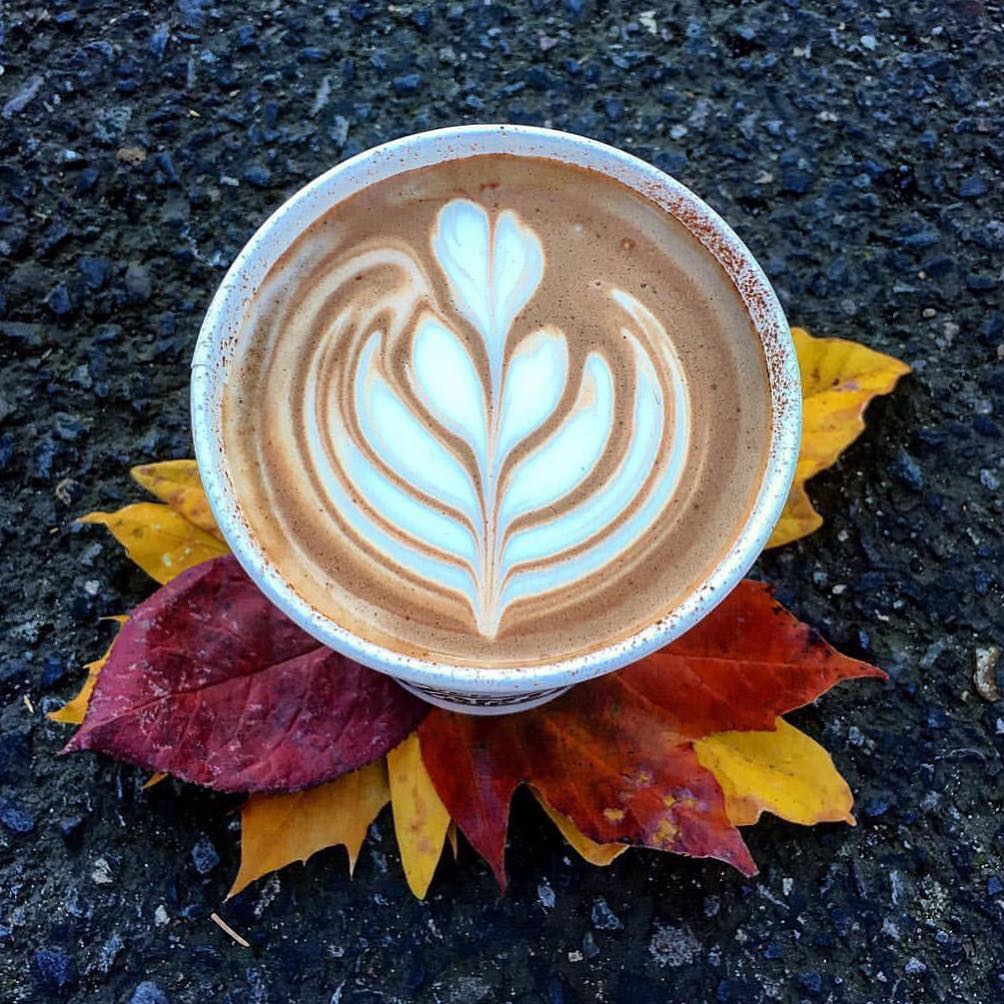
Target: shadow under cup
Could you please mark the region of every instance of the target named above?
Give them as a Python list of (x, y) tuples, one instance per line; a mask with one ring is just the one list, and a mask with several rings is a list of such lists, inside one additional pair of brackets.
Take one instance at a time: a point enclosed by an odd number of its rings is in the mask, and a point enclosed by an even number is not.
[[(226, 275), (205, 316), (192, 363), (191, 400), (195, 450), (201, 477), (216, 521), (240, 564), (275, 605), (322, 643), (367, 666), (388, 674), (429, 703), (470, 714), (498, 714), (527, 709), (548, 701), (572, 685), (622, 667), (669, 643), (699, 621), (731, 591), (761, 552), (786, 502), (797, 460), (801, 427), (801, 392), (797, 359), (785, 317), (770, 284), (746, 247), (720, 217), (688, 189), (641, 160), (595, 141), (559, 132), (522, 126), (486, 125), (444, 129), (405, 137), (365, 152), (333, 168), (297, 192), (268, 219), (245, 246)], [(704, 580), (668, 613), (630, 637), (574, 658), (531, 667), (491, 668), (452, 665), (409, 656), (360, 637), (305, 601), (284, 579), (262, 551), (241, 512), (224, 456), (222, 422), (224, 388), (243, 327), (244, 310), (274, 263), (310, 224), (358, 190), (403, 172), (488, 153), (553, 159), (597, 172), (628, 185), (672, 215), (698, 239), (732, 279), (762, 344), (770, 386), (771, 416), (768, 453), (762, 482), (742, 531)]]

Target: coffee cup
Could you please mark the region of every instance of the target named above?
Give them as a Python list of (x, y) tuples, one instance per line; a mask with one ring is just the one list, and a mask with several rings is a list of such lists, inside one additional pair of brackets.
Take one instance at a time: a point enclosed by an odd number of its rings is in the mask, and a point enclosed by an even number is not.
[[(694, 625), (730, 592), (760, 553), (785, 503), (797, 460), (801, 425), (801, 395), (797, 360), (785, 317), (767, 279), (743, 243), (715, 212), (681, 184), (630, 154), (582, 137), (524, 126), (484, 125), (437, 130), (391, 141), (338, 165), (297, 192), (263, 224), (236, 258), (208, 309), (192, 363), (191, 405), (196, 457), (211, 508), (236, 558), (271, 601), (319, 641), (398, 682), (432, 704), (471, 714), (502, 714), (538, 706), (577, 683), (620, 668), (667, 644)], [(555, 220), (538, 222), (525, 211), (483, 208), (474, 197), (450, 198), (437, 207), (417, 265), (393, 241), (379, 242), (384, 216), (370, 213), (372, 234), (344, 264), (326, 265), (314, 307), (309, 275), (296, 311), (268, 316), (276, 339), (302, 337), (303, 380), (277, 376), (258, 408), (266, 437), (276, 427), (276, 464), (310, 473), (286, 508), (276, 502), (277, 520), (263, 520), (247, 486), (261, 458), (252, 452), (242, 469), (235, 444), (255, 423), (234, 421), (235, 386), (258, 386), (245, 378), (250, 340), (262, 326), (264, 292), (309, 234), (364, 194), (408, 175), (474, 162), (475, 157), (577, 169), (584, 183), (623, 185), (674, 226), (712, 263), (741, 311), (765, 376), (750, 396), (763, 399), (763, 458), (735, 525), (707, 545), (714, 558), (672, 603), (603, 638), (603, 620), (579, 649), (540, 628), (604, 603), (594, 584), (624, 571), (629, 557), (644, 573), (661, 554), (637, 557), (671, 511), (689, 505), (681, 486), (693, 397), (663, 325), (646, 304), (646, 292), (597, 278), (584, 293), (619, 320), (610, 353), (577, 354), (557, 318), (526, 318), (526, 306), (554, 266), (571, 272), (576, 257), (548, 256), (541, 233), (580, 226), (555, 207)], [(320, 576), (300, 576), (297, 564), (312, 565), (311, 549), (286, 547), (282, 535), (309, 518), (330, 519), (340, 548), (326, 570), (333, 595), (341, 569), (355, 568), (394, 585), (376, 628), (341, 600), (327, 604)], [(601, 428), (591, 481), (616, 498), (615, 482), (638, 517), (618, 515), (617, 534), (587, 525), (573, 548), (568, 535), (587, 509), (561, 468), (561, 435), (577, 419), (575, 443), (589, 442), (582, 429)], [(417, 277), (398, 333), (410, 355), (395, 390), (393, 327), (384, 280), (367, 293), (361, 265)], [(374, 321), (356, 337), (347, 326), (331, 352), (315, 350), (319, 329), (292, 330), (297, 317), (323, 317), (329, 331), (336, 301), (348, 319), (361, 315), (348, 298), (369, 295)], [(505, 323), (478, 304), (479, 247), (506, 259), (514, 303), (493, 308)], [(439, 603), (448, 626), (470, 620), (459, 655), (442, 646), (439, 620), (406, 637), (401, 625)], [(550, 475), (571, 502), (564, 521), (550, 516), (534, 525), (525, 497), (547, 510), (552, 498), (538, 487)], [(346, 401), (332, 410), (314, 400), (326, 366), (339, 377)], [(723, 413), (706, 416), (721, 444), (739, 419)], [(281, 439), (285, 409), (296, 415), (303, 436)], [(452, 397), (478, 401), (477, 433)], [(709, 376), (696, 397), (722, 412)], [(508, 426), (501, 410), (522, 384), (526, 387)], [(644, 456), (646, 434), (654, 454), (632, 475), (628, 456)], [(428, 468), (424, 473), (400, 444), (414, 441)], [(260, 497), (278, 499), (275, 485), (263, 484)], [(550, 551), (562, 548), (571, 556), (549, 563)], [(533, 637), (533, 659), (518, 643)], [(434, 509), (441, 494), (447, 517)], [(367, 463), (367, 444), (380, 447)], [(632, 427), (618, 439), (615, 424)]]

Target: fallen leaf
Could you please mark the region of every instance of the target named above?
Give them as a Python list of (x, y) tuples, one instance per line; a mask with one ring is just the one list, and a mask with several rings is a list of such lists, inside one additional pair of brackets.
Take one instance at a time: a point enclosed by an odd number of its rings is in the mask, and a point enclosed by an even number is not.
[(803, 400), (802, 440), (794, 481), (788, 502), (767, 546), (776, 547), (808, 535), (822, 524), (823, 519), (815, 510), (805, 491), (806, 481), (835, 462), (839, 456), (864, 430), (864, 412), (873, 397), (892, 392), (900, 377), (911, 371), (909, 366), (893, 357), (877, 352), (855, 342), (832, 338), (814, 338), (806, 330), (795, 327), (792, 331), (801, 373)]
[(601, 844), (591, 840), (578, 830), (571, 818), (559, 812), (551, 806), (539, 791), (534, 790), (534, 794), (542, 808), (570, 845), (582, 858), (593, 865), (606, 866), (629, 849), (628, 845), (615, 843)]
[(228, 553), (228, 548), (215, 537), (187, 520), (167, 505), (143, 502), (129, 505), (114, 513), (94, 512), (80, 518), (81, 523), (104, 525), (125, 548), (130, 559), (162, 585), (170, 582), (181, 573), (200, 564)]
[[(812, 699), (843, 678), (884, 674), (840, 655), (772, 600), (764, 586), (748, 581), (691, 633), (632, 668), (579, 687), (546, 709), (500, 719), (474, 719), (435, 710), (417, 735), (409, 732), (429, 709), (383, 678), (317, 645), (270, 606), (226, 552), (192, 460), (134, 467), (133, 478), (161, 500), (83, 518), (109, 527), (136, 562), (162, 583), (209, 560), (135, 610), (126, 651), (112, 650), (92, 664), (81, 692), (50, 718), (84, 726), (66, 749), (94, 748), (158, 771), (145, 788), (171, 774), (225, 790), (284, 790), (340, 775), (307, 791), (251, 797), (243, 811), (242, 863), (231, 896), (261, 875), (335, 844), (346, 844), (352, 869), (370, 822), (393, 795), (395, 828), (409, 885), (419, 898), (426, 894), (446, 841), (457, 855), (457, 828), (444, 799), (504, 886), (503, 856), (510, 795), (525, 781), (574, 850), (593, 864), (608, 864), (632, 843), (726, 860), (749, 874), (756, 869), (735, 827), (754, 823), (763, 810), (806, 825), (828, 820), (852, 821), (850, 792), (824, 749), (777, 716)], [(859, 416), (872, 395), (889, 391), (906, 366), (853, 344), (812, 338), (795, 328), (807, 391), (825, 404), (826, 383), (842, 400), (808, 416), (799, 473), (777, 533), (793, 540), (822, 523), (804, 491), (804, 480), (831, 462), (864, 426)], [(849, 396), (864, 392), (853, 428)], [(840, 374), (861, 370), (841, 387)], [(94, 715), (85, 714), (96, 690)]]
[(316, 852), (335, 845), (344, 845), (348, 853), (350, 875), (354, 869), (362, 845), (370, 825), (390, 798), (385, 762), (381, 759), (325, 784), (299, 792), (270, 795), (253, 795), (243, 807), (241, 817), (241, 865), (227, 898), (234, 896), (259, 877), (297, 861), (305, 862)]
[(412, 732), (429, 709), (387, 676), (367, 669), (321, 645), (273, 606), (249, 579), (234, 558), (228, 555), (188, 570), (132, 611), (98, 677), (84, 722), (65, 750), (96, 750), (148, 769), (225, 791), (287, 791), (326, 781), (378, 759)]
[[(75, 696), (68, 701), (60, 708), (48, 714), (50, 720), (61, 723), (79, 725), (83, 722), (91, 697), (99, 675), (102, 669), (107, 662), (114, 645), (114, 640), (101, 658), (86, 665), (88, 674), (81, 688)], [(113, 616), (105, 619), (117, 621), (121, 625), (128, 619), (124, 616)]]
[(748, 875), (756, 871), (748, 850), (727, 814), (722, 787), (698, 757), (693, 741), (724, 731), (771, 731), (779, 715), (808, 703), (842, 679), (885, 676), (873, 667), (841, 655), (774, 601), (765, 585), (747, 580), (698, 625), (667, 648), (619, 672), (580, 685), (544, 707), (509, 716), (473, 717), (433, 709), (419, 728), (423, 760), (448, 813), (505, 887), (504, 853), (510, 801), (517, 786), (527, 782), (586, 837), (600, 844), (622, 842), (726, 861)]
[(700, 763), (715, 775), (725, 794), (727, 814), (735, 826), (756, 824), (763, 810), (800, 825), (842, 821), (853, 825), (853, 798), (848, 785), (837, 771), (829, 754), (812, 739), (779, 717), (774, 731), (722, 732), (697, 741), (695, 747)]
[(136, 482), (191, 523), (222, 541), (223, 537), (217, 526), (202, 485), (196, 462), (188, 459), (154, 463), (131, 468), (131, 475)]
[(501, 889), (505, 888), (504, 852), (511, 798), (519, 785), (527, 781), (560, 813), (571, 818), (578, 830), (597, 843), (624, 842), (701, 857), (716, 857), (752, 876), (756, 869), (738, 832), (727, 819), (722, 792), (711, 773), (702, 768), (690, 744), (672, 733), (655, 710), (634, 699), (620, 684), (627, 671), (576, 687), (575, 701), (563, 696), (550, 704), (546, 715), (533, 709), (516, 715), (479, 718), (434, 709), (420, 728), (423, 758), (438, 792), (461, 832), (491, 866)]
[(413, 734), (387, 754), (387, 762), (395, 832), (403, 867), (409, 887), (417, 898), (424, 899), (442, 854), (450, 822), (449, 816), (433, 785), (422, 760), (418, 736)]

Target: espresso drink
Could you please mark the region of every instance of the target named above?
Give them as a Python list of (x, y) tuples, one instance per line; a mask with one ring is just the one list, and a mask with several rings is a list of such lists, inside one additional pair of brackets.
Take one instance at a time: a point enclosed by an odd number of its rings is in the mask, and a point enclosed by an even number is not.
[(223, 436), (226, 468), (250, 532), (283, 579), (309, 604), (354, 634), (402, 654), (467, 666), (531, 666), (587, 654), (656, 622), (705, 578), (732, 546), (749, 514), (766, 467), (771, 414), (765, 354), (733, 282), (689, 230), (636, 191), (600, 174), (544, 159), (484, 154), (408, 172), (360, 191), (317, 220), (284, 254), (257, 289), (244, 315), (224, 397)]

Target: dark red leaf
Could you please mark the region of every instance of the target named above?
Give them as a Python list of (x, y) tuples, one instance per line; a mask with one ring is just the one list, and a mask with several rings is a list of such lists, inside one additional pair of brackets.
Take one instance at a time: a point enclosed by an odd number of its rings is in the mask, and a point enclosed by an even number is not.
[(809, 702), (844, 678), (885, 675), (867, 664), (843, 657), (773, 600), (766, 586), (746, 580), (697, 627), (667, 648), (618, 673), (577, 686), (565, 696), (537, 710), (499, 718), (471, 718), (434, 710), (419, 729), (423, 760), (449, 813), (505, 886), (504, 855), (510, 798), (518, 784), (530, 783), (589, 838), (601, 842), (624, 842), (726, 861), (748, 875), (756, 868), (738, 832), (727, 817), (722, 792), (713, 775), (698, 762), (692, 741), (714, 733), (733, 730), (773, 730), (777, 716)]
[(199, 784), (226, 791), (288, 791), (324, 782), (379, 758), (413, 731), (428, 711), (428, 706), (399, 687), (390, 677), (369, 670), (323, 646), (288, 619), (257, 589), (232, 556), (226, 556), (204, 563), (180, 575), (133, 611), (100, 675), (84, 723), (65, 750), (91, 749)]

